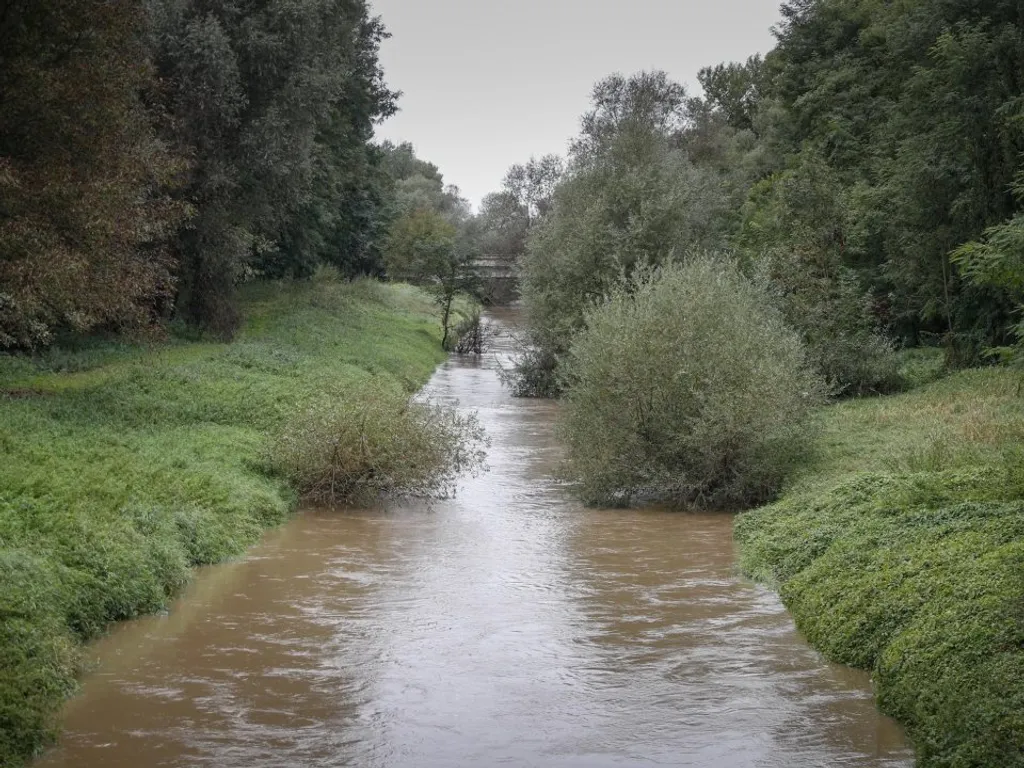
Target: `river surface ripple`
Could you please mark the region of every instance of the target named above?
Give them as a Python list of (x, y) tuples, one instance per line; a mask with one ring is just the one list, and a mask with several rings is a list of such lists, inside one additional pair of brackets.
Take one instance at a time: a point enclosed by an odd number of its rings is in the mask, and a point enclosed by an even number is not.
[(913, 757), (899, 726), (874, 709), (867, 674), (826, 663), (802, 640), (775, 594), (736, 575), (730, 515), (584, 510), (572, 502), (552, 475), (560, 454), (552, 433), (555, 403), (509, 398), (495, 372), (507, 358), (510, 312), (488, 318), (499, 334), (494, 350), (482, 359), (454, 358), (437, 371), (426, 392), (477, 411), (491, 438), (488, 473), (466, 481), (455, 499), (429, 506), (415, 502), (358, 512), (306, 511), (268, 537), (242, 561), (203, 570), (167, 614), (121, 625), (91, 649), (95, 661), (79, 695), (67, 706), (62, 743), (37, 762), (38, 766), (75, 768), (344, 766), (429, 768), (435, 766), (672, 766), (788, 768), (817, 766), (910, 767)]

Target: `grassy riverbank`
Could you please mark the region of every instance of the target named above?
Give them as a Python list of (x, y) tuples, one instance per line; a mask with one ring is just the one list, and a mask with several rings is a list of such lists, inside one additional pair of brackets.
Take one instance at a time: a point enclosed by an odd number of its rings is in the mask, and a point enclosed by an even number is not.
[(0, 356), (0, 661), (0, 766), (15, 766), (45, 743), (62, 700), (74, 690), (78, 647), (114, 621), (157, 610), (187, 580), (190, 567), (239, 555), (266, 528), (283, 520), (296, 503), (293, 491), (264, 472), (266, 441), (290, 413), (326, 393), (343, 397), (370, 381), (374, 388), (417, 389), (442, 359), (440, 330), (430, 298), (410, 286), (322, 281), (304, 285), (260, 285), (247, 292), (243, 305), (247, 325), (232, 344), (173, 342), (148, 347), (94, 342), (78, 350), (53, 351), (35, 360)]
[(831, 660), (873, 670), (879, 705), (906, 725), (923, 766), (1006, 768), (1024, 765), (1024, 392), (1021, 373), (992, 369), (963, 372), (897, 396), (846, 402), (821, 410), (817, 457), (775, 504), (739, 516), (736, 528), (744, 571), (777, 587), (804, 635)]

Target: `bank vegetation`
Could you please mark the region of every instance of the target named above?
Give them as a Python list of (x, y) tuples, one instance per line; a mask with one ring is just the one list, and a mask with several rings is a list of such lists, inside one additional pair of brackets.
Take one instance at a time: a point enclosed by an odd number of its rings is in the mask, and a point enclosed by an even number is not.
[(504, 200), (523, 177), (536, 180), (530, 221), (516, 245), (528, 322), (524, 349), (509, 384), (519, 396), (562, 396), (568, 479), (584, 500), (601, 505), (660, 499), (683, 507), (770, 504), (739, 515), (737, 533), (744, 571), (778, 588), (803, 634), (830, 659), (872, 670), (880, 706), (905, 724), (922, 766), (1024, 766), (1024, 556), (1022, 446), (1024, 330), (1024, 27), (1018, 2), (796, 0), (784, 4), (772, 52), (701, 69), (696, 97), (661, 71), (611, 75), (598, 82), (564, 162), (533, 160), (505, 181)]
[(269, 527), (284, 521), (302, 494), (322, 503), (372, 502), (387, 494), (435, 494), (447, 490), (456, 472), (478, 465), (480, 436), (472, 420), (449, 409), (409, 402), (444, 356), (433, 298), (418, 288), (363, 279), (351, 283), (322, 274), (311, 283), (275, 282), (245, 287), (236, 300), (246, 319), (232, 343), (172, 339), (142, 344), (94, 337), (32, 357), (0, 356), (0, 642), (0, 766), (17, 765), (41, 749), (54, 736), (60, 704), (75, 690), (81, 644), (104, 632), (110, 623), (158, 610), (186, 583), (192, 568), (239, 555)]

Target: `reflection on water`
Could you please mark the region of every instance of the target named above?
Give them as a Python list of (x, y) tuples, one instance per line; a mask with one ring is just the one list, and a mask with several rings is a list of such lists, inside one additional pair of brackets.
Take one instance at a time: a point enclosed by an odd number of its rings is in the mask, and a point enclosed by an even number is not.
[(338, 513), (310, 510), (270, 536), (244, 561), (205, 570), (168, 614), (120, 626), (95, 647), (96, 666), (67, 712), (64, 738), (38, 765), (82, 768), (158, 766), (526, 766), (696, 766), (709, 767), (910, 766), (913, 759), (899, 728), (873, 708), (867, 675), (826, 664), (800, 639), (775, 595), (735, 576), (730, 516), (642, 511), (591, 511), (573, 505), (550, 475), (559, 453), (551, 432), (554, 403), (510, 399), (499, 385), (494, 353), (483, 360), (451, 360), (431, 379), (429, 394), (478, 410), (492, 440), (489, 473), (467, 481), (456, 499), (431, 506), (409, 503), (375, 511)]

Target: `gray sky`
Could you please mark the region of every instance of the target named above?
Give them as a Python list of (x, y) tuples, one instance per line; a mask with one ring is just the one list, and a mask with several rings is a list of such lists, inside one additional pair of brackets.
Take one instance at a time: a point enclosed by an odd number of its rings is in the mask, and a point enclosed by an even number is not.
[(390, 88), (403, 91), (399, 113), (377, 129), (378, 138), (413, 142), (418, 156), (437, 165), (448, 183), (455, 183), (476, 207), (485, 194), (497, 190), (509, 165), (548, 153), (564, 154), (570, 138), (577, 133), (579, 118), (588, 107), (590, 90), (598, 80), (616, 71), (628, 74), (644, 69), (662, 69), (695, 92), (697, 70), (706, 65), (745, 58), (773, 47), (770, 27), (780, 19), (777, 0), (371, 0), (374, 14), (381, 16), (393, 37), (382, 45), (381, 60)]

